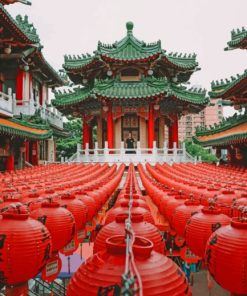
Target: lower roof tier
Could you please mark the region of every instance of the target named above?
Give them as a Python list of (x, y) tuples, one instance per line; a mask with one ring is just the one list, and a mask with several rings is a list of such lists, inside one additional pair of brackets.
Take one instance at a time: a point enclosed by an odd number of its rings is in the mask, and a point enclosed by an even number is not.
[(173, 100), (177, 104), (178, 102), (190, 104), (199, 107), (199, 109), (203, 109), (209, 102), (209, 100), (206, 96), (206, 91), (201, 89), (187, 89), (183, 86), (179, 86), (164, 79), (147, 79), (137, 82), (125, 82), (114, 80), (96, 81), (96, 82), (93, 88), (79, 88), (66, 92), (55, 92), (55, 98), (51, 103), (63, 112), (71, 110), (76, 106), (79, 106), (85, 108), (89, 108), (93, 109), (93, 106), (98, 109), (102, 102), (112, 101), (120, 105), (125, 101), (148, 100), (156, 102), (159, 101)]
[(223, 146), (221, 147), (227, 146), (233, 144), (247, 143), (247, 112), (243, 115), (236, 115), (225, 120), (220, 124), (215, 126), (208, 129), (201, 130), (197, 129), (196, 135), (193, 139), (195, 142), (204, 146)]
[(12, 135), (18, 137), (31, 139), (38, 140), (43, 140), (51, 137), (52, 135), (52, 130), (51, 130), (45, 126), (34, 124), (28, 123), (28, 122), (12, 118), (10, 119), (0, 118), (0, 134), (5, 134)]

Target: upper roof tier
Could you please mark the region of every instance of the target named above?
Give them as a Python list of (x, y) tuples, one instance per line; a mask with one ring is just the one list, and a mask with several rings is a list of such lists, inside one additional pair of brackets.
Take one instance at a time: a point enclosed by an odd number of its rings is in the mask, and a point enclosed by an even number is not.
[(66, 55), (63, 66), (67, 72), (72, 81), (79, 84), (82, 83), (82, 77), (87, 79), (100, 78), (104, 78), (108, 70), (114, 70), (125, 65), (136, 64), (145, 64), (147, 69), (152, 69), (155, 73), (157, 77), (161, 77), (176, 78), (177, 83), (187, 81), (193, 72), (198, 69), (198, 65), (195, 54), (184, 55), (176, 53), (167, 54), (166, 51), (161, 48), (161, 41), (147, 44), (143, 41), (138, 40), (133, 34), (133, 28), (134, 26), (132, 22), (127, 22), (126, 26), (127, 30), (127, 35), (121, 40), (109, 45), (98, 42), (98, 47), (93, 55), (87, 54), (88, 55), (76, 56)]
[(247, 31), (243, 26), (242, 29), (232, 30), (231, 35), (231, 40), (228, 42), (227, 43), (228, 46), (224, 49), (226, 50), (230, 50), (238, 48), (243, 49), (247, 49)]

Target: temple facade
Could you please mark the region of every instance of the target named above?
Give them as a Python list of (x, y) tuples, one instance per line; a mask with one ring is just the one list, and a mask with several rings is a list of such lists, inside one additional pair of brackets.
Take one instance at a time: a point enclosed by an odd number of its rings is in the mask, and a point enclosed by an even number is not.
[[(176, 53), (167, 53), (161, 46), (161, 42), (148, 43), (138, 40), (133, 34), (133, 23), (129, 21), (126, 25), (127, 35), (121, 40), (109, 45), (99, 42), (96, 50), (92, 55), (88, 54), (80, 56), (66, 55), (63, 66), (68, 76), (74, 85), (73, 89), (66, 92), (59, 91), (55, 93), (55, 98), (52, 103), (64, 115), (72, 117), (81, 117), (83, 121), (82, 137), (84, 150), (88, 144), (90, 148), (98, 147), (102, 150), (107, 145), (109, 149), (119, 149), (122, 142), (125, 146), (130, 131), (136, 145), (138, 144), (141, 149), (147, 148), (152, 149), (155, 142), (156, 148), (163, 148), (166, 134), (168, 138), (167, 144), (169, 148), (179, 147), (178, 121), (181, 116), (191, 113), (197, 113), (204, 109), (209, 100), (206, 96), (206, 91), (202, 89), (189, 89), (185, 86), (193, 73), (199, 69), (195, 54), (184, 55)], [(93, 138), (94, 129), (97, 136)]]
[(42, 54), (42, 46), (38, 35), (34, 26), (30, 24), (27, 16), (23, 17), (19, 15), (15, 18), (11, 16), (3, 5), (12, 2), (4, 1), (0, 3), (0, 36), (1, 41), (0, 46), (0, 170), (13, 170), (17, 168), (21, 168), (26, 165), (36, 165), (47, 161), (54, 162), (56, 159), (56, 146), (55, 141), (57, 136), (62, 136), (66, 134), (63, 129), (63, 121), (62, 114), (57, 110), (51, 106), (49, 96), (49, 89), (64, 85), (64, 79), (51, 67)]
[[(207, 128), (198, 129), (194, 141), (204, 146), (211, 146), (215, 148), (220, 159), (223, 149), (227, 150), (227, 158), (230, 163), (234, 164), (247, 166), (247, 108), (246, 110), (247, 102), (247, 69), (244, 73), (235, 77), (231, 76), (232, 78), (219, 81), (213, 81), (211, 85), (212, 88), (210, 94), (210, 99), (221, 99), (222, 104), (226, 106), (230, 106), (234, 107), (236, 111), (241, 111), (241, 113), (237, 113), (233, 116), (223, 120), (220, 124), (216, 124)], [(233, 30), (231, 34), (231, 39), (227, 44), (225, 50), (242, 49), (247, 49), (247, 32), (244, 28), (242, 29)]]

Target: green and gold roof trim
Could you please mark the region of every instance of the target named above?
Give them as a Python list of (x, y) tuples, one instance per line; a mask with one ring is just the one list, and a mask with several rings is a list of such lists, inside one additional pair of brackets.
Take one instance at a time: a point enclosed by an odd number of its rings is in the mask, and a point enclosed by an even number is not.
[(231, 76), (230, 79), (224, 79), (226, 80), (221, 79), (220, 81), (216, 80), (217, 81), (212, 81), (211, 86), (211, 90), (209, 93), (210, 97), (213, 98), (221, 98), (226, 95), (229, 90), (236, 86), (245, 79), (247, 78), (247, 68), (242, 75), (238, 74), (235, 76)]
[(243, 123), (247, 122), (247, 113), (246, 113), (243, 115), (235, 113), (233, 116), (227, 118), (223, 118), (223, 120), (218, 124), (214, 124), (214, 126), (204, 127), (197, 127), (196, 130), (196, 136), (205, 136), (213, 134), (216, 134), (220, 132), (228, 130), (229, 128), (237, 126)]
[(111, 61), (122, 62), (144, 62), (148, 60), (154, 60), (158, 59), (171, 64), (173, 67), (186, 70), (194, 70), (198, 65), (195, 54), (187, 54), (171, 53), (167, 54), (166, 51), (161, 48), (161, 41), (159, 40), (153, 43), (147, 43), (143, 41), (138, 40), (133, 34), (133, 28), (134, 26), (132, 22), (128, 22), (126, 25), (127, 29), (127, 36), (123, 38), (123, 39), (112, 44), (104, 44), (101, 42), (98, 43), (98, 47), (93, 56), (89, 54), (76, 56), (74, 55), (65, 55), (64, 64), (64, 68), (68, 70), (77, 69), (82, 69), (90, 65), (97, 60)]
[(225, 50), (229, 50), (238, 48), (245, 49), (247, 48), (247, 29), (243, 27), (240, 29), (232, 30), (231, 33), (231, 40), (228, 42), (227, 43), (228, 47), (225, 48)]
[(234, 116), (228, 118), (223, 120), (220, 124), (216, 124), (207, 128), (197, 128), (195, 137), (193, 137), (193, 141), (204, 146), (228, 146), (226, 145), (242, 142), (244, 141), (246, 144), (247, 138), (247, 113), (238, 116), (235, 112)]
[(31, 139), (43, 140), (51, 137), (52, 135), (52, 130), (47, 126), (38, 125), (29, 123), (30, 122), (25, 122), (25, 121), (12, 118), (13, 119), (8, 119), (0, 118), (0, 132), (4, 133), (18, 137), (28, 138)]
[(209, 99), (206, 95), (206, 89), (187, 89), (183, 86), (179, 86), (164, 79), (148, 78), (138, 82), (122, 82), (118, 80), (113, 80), (109, 79), (103, 81), (99, 80), (95, 82), (95, 86), (91, 89), (87, 88), (77, 88), (73, 91), (69, 90), (64, 92), (58, 91), (55, 92), (55, 98), (52, 102), (54, 106), (64, 106), (77, 104), (87, 99), (91, 98), (95, 99), (99, 98), (116, 99), (143, 99), (156, 97), (158, 96), (162, 98), (169, 97), (175, 97), (183, 101), (199, 105), (208, 105)]
[(25, 15), (24, 17), (18, 15), (15, 20), (10, 14), (4, 7), (1, 3), (0, 5), (0, 13), (5, 20), (9, 23), (9, 25), (15, 29), (21, 37), (25, 39), (31, 43), (36, 43), (40, 44), (40, 39), (34, 26), (32, 25), (34, 24), (29, 23), (28, 16)]

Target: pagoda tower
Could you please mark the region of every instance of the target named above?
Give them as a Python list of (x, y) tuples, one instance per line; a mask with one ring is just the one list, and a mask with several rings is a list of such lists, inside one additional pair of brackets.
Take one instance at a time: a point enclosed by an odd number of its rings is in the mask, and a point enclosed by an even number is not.
[(120, 149), (121, 142), (125, 142), (130, 131), (135, 141), (139, 142), (140, 148), (152, 148), (155, 140), (158, 148), (162, 148), (167, 134), (168, 148), (179, 147), (178, 128), (178, 119), (184, 114), (200, 112), (208, 103), (205, 90), (201, 89), (186, 88), (185, 84), (187, 84), (192, 74), (199, 69), (195, 54), (184, 55), (176, 53), (168, 53), (162, 49), (160, 41), (152, 43), (146, 43), (137, 39), (133, 34), (133, 23), (128, 21), (126, 25), (127, 33), (123, 39), (110, 45), (99, 42), (97, 49), (92, 55), (88, 54), (80, 56), (66, 55), (63, 67), (74, 86), (73, 90), (56, 92), (53, 105), (64, 114), (83, 118), (83, 148), (88, 143), (90, 148), (93, 148), (92, 129), (97, 128), (97, 142), (99, 148), (104, 148), (106, 144), (111, 149)]

